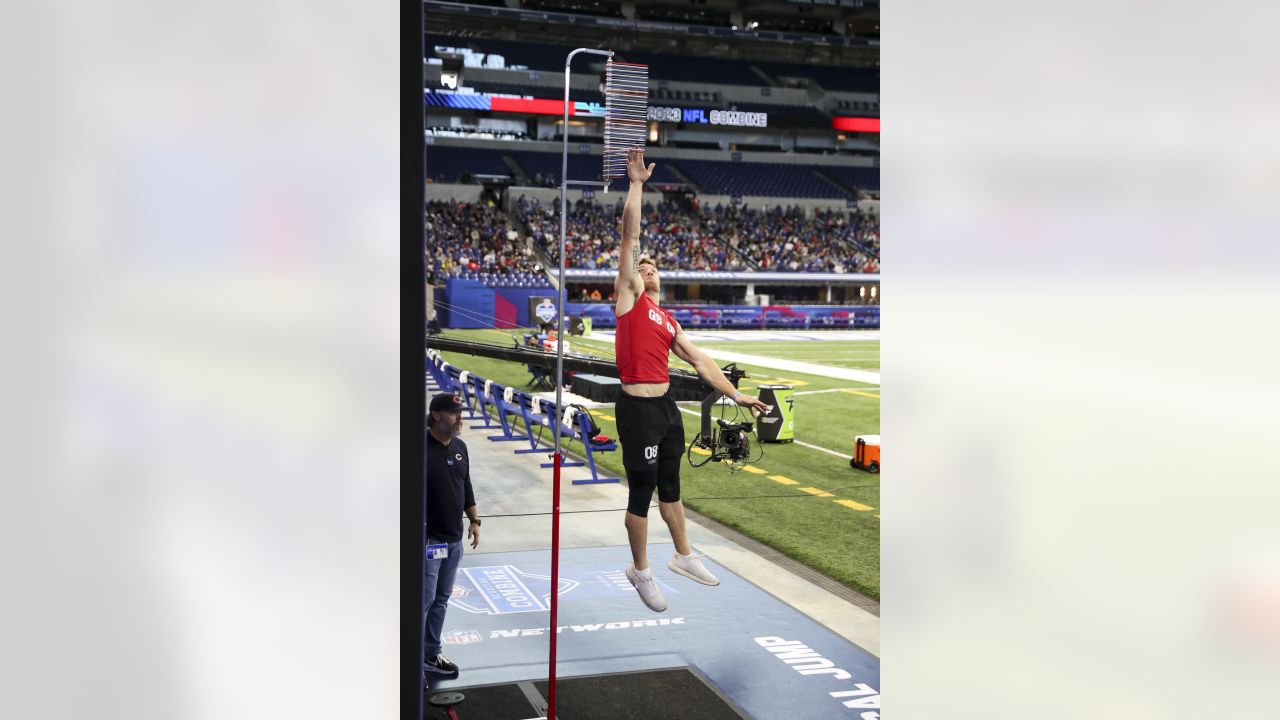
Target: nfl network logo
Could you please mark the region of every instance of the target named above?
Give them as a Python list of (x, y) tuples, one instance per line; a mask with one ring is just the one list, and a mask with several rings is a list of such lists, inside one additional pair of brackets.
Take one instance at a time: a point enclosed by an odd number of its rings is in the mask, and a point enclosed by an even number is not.
[(450, 645), (464, 645), (479, 642), (483, 639), (480, 633), (475, 630), (457, 630), (444, 633), (441, 639), (443, 644)]

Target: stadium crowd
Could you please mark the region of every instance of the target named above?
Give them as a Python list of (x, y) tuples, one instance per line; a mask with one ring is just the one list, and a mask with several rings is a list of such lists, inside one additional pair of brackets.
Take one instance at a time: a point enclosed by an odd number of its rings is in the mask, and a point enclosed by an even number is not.
[(426, 202), (425, 231), (427, 240), (426, 263), (429, 272), (438, 278), (466, 271), (501, 273), (540, 272), (542, 268), (538, 261), (529, 238), (514, 227), (505, 213), (491, 197), (476, 203), (435, 200)]
[[(666, 201), (644, 205), (642, 212), (642, 249), (656, 260), (660, 268), (719, 271), (828, 272), (879, 272), (879, 229), (877, 217), (858, 211), (819, 211), (808, 217), (799, 206), (762, 210), (720, 205), (704, 208)], [(518, 224), (489, 196), (476, 203), (432, 200), (426, 206), (427, 267), (437, 278), (469, 271), (501, 274), (542, 272), (541, 256), (551, 263), (558, 263), (559, 205), (520, 196), (512, 205)], [(567, 268), (614, 269), (618, 266), (618, 218), (622, 207), (578, 201), (570, 209), (566, 236)]]
[[(744, 271), (754, 269), (778, 272), (879, 272), (879, 225), (874, 216), (857, 211), (818, 211), (810, 218), (797, 206), (772, 208), (763, 211), (719, 204), (709, 208), (686, 207), (664, 200), (656, 205), (645, 203), (642, 212), (642, 248), (662, 266), (675, 269)], [(578, 202), (570, 209), (566, 239), (567, 267), (611, 269), (618, 267), (617, 219), (622, 207)], [(515, 204), (519, 217), (528, 227), (534, 242), (546, 248), (552, 261), (558, 261), (559, 208), (520, 196)]]

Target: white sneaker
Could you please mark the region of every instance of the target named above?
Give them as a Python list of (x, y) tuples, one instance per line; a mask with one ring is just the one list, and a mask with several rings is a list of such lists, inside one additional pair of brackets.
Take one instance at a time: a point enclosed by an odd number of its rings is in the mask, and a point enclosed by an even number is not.
[(626, 577), (636, 589), (645, 605), (650, 609), (656, 612), (664, 612), (667, 608), (667, 603), (664, 596), (653, 577), (651, 569), (645, 573), (635, 570), (633, 563), (625, 569)]
[(669, 569), (702, 584), (712, 586), (717, 586), (721, 582), (704, 567), (700, 559), (701, 555), (694, 554), (687, 557), (680, 555), (677, 551), (668, 565)]

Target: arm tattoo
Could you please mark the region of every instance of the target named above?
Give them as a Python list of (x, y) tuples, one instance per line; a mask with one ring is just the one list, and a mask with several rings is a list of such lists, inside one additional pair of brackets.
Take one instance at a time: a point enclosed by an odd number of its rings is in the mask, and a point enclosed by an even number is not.
[(638, 241), (632, 251), (632, 269), (634, 274), (638, 276), (639, 260), (641, 253)]

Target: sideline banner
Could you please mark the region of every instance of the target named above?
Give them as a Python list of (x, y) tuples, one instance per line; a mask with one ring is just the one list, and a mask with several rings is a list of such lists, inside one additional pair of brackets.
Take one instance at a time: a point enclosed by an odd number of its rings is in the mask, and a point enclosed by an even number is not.
[(794, 440), (794, 388), (786, 385), (759, 385), (761, 401), (772, 406), (771, 413), (758, 418), (757, 436), (761, 442), (790, 442)]

